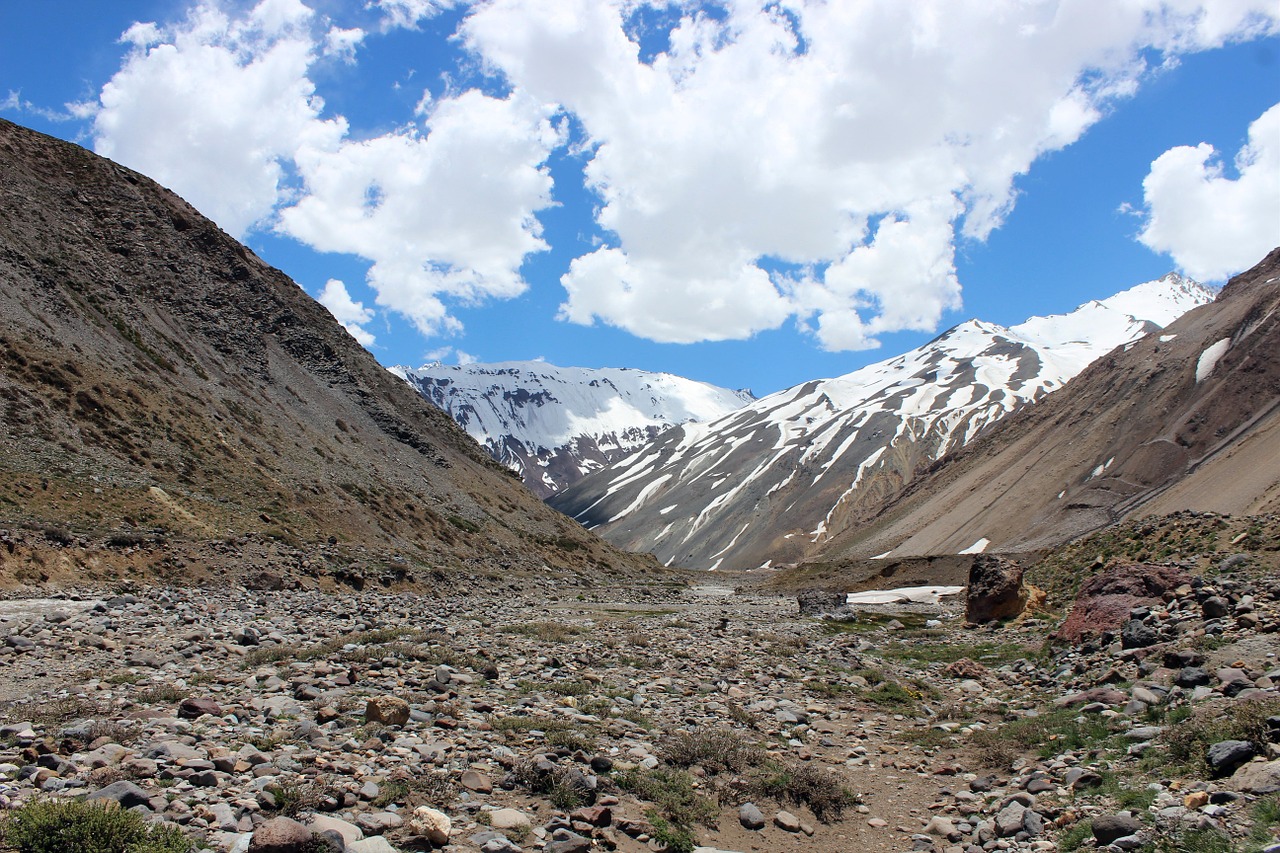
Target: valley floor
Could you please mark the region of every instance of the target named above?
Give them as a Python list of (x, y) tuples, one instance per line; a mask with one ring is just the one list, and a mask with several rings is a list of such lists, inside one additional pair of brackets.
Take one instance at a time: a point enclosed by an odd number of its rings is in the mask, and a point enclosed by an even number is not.
[[(343, 837), (347, 850), (550, 851), (692, 849), (751, 851), (1065, 850), (1093, 846), (1100, 827), (1116, 824), (1137, 847), (1230, 835), (1238, 849), (1265, 848), (1280, 813), (1264, 784), (1250, 791), (1192, 758), (1175, 771), (1179, 732), (1220, 705), (1266, 717), (1280, 713), (1275, 683), (1280, 580), (1249, 585), (1251, 620), (1224, 622), (1212, 643), (1185, 634), (1207, 678), (1196, 688), (1172, 685), (1176, 672), (1119, 646), (1041, 651), (1050, 622), (1033, 619), (991, 630), (966, 627), (951, 605), (897, 612), (873, 609), (843, 623), (800, 617), (794, 599), (712, 587), (574, 591), (561, 597), (490, 594), (440, 600), (414, 595), (145, 588), (131, 594), (0, 603), (0, 739), (0, 798), (11, 811), (37, 799), (91, 794), (178, 824), (199, 850), (258, 850), (267, 833), (294, 829), (284, 816)], [(1171, 602), (1167, 617), (1204, 627), (1197, 601)], [(1280, 784), (1280, 763), (1263, 753), (1246, 766)]]

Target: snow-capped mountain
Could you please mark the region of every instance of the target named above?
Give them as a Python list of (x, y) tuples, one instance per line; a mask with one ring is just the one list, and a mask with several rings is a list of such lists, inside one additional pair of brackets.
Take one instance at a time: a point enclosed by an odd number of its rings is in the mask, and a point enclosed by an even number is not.
[(734, 391), (673, 375), (626, 368), (573, 368), (532, 361), (458, 365), (431, 364), (415, 369), (394, 366), (391, 371), (411, 384), (428, 400), (447, 412), (497, 460), (518, 472), (531, 491), (544, 498), (639, 448), (673, 425), (714, 420), (755, 399), (748, 391)]
[(820, 549), (821, 542), (870, 508), (882, 505), (944, 454), (964, 445), (990, 425), (1060, 387), (1097, 358), (1171, 322), (1192, 308), (1213, 300), (1212, 291), (1172, 273), (1104, 300), (1087, 303), (1069, 314), (1034, 318), (1011, 328), (975, 320), (958, 325), (919, 349), (834, 379), (812, 381), (763, 398), (717, 420), (667, 431), (647, 447), (552, 498), (549, 502), (623, 548), (653, 552), (662, 562), (692, 568), (747, 569), (797, 560)]

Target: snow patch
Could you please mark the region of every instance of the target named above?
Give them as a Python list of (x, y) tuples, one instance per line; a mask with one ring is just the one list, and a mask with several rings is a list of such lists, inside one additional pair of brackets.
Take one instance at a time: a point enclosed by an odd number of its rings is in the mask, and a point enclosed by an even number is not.
[(1200, 383), (1210, 376), (1217, 363), (1230, 348), (1230, 338), (1224, 338), (1211, 345), (1203, 351), (1197, 362), (1195, 378), (1196, 382)]
[(984, 537), (979, 539), (967, 548), (957, 553), (962, 555), (975, 554), (979, 554), (984, 553), (986, 549), (990, 544), (990, 540)]
[(847, 605), (866, 605), (908, 603), (941, 604), (941, 598), (960, 594), (964, 590), (964, 586), (918, 586), (847, 594)]

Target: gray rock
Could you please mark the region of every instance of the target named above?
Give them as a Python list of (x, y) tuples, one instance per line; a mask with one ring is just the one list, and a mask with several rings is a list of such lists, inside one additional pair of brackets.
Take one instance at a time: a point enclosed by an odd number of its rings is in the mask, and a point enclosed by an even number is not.
[(1141, 830), (1142, 825), (1138, 819), (1128, 815), (1103, 815), (1093, 819), (1092, 824), (1092, 830), (1099, 846), (1105, 846), (1122, 837), (1133, 835)]
[(1230, 775), (1243, 764), (1251, 759), (1257, 753), (1254, 745), (1250, 741), (1234, 740), (1227, 740), (1212, 744), (1208, 749), (1206, 759), (1215, 778), (1219, 778)]
[(149, 807), (151, 796), (134, 783), (127, 781), (118, 781), (87, 795), (86, 800), (109, 800), (119, 803), (122, 808), (129, 809), (140, 805)]
[(751, 830), (759, 830), (764, 828), (766, 824), (765, 818), (757, 806), (753, 803), (745, 803), (739, 809), (739, 820), (741, 825), (745, 828)]

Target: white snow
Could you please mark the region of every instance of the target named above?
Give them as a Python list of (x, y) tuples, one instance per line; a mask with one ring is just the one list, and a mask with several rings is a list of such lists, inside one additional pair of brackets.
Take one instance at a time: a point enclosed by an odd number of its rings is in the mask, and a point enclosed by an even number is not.
[(957, 553), (964, 555), (984, 553), (986, 549), (990, 544), (990, 540), (984, 537), (979, 539), (967, 548)]
[(1166, 335), (1160, 335), (1158, 339), (1160, 343), (1165, 343), (1173, 341), (1177, 338), (1177, 334), (1170, 334)]
[(964, 590), (964, 586), (918, 586), (847, 594), (847, 605), (864, 605), (907, 603), (940, 604), (941, 598), (960, 594)]
[(1201, 354), (1197, 362), (1195, 377), (1196, 382), (1200, 383), (1209, 377), (1217, 363), (1230, 348), (1230, 338), (1224, 338), (1207, 347)]

